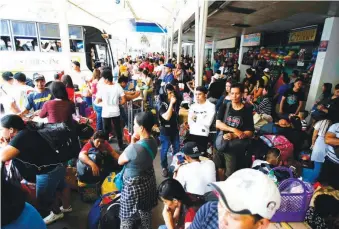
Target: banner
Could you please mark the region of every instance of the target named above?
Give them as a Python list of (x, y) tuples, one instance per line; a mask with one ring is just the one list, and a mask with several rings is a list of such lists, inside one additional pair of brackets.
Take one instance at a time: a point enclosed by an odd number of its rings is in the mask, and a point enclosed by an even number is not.
[(317, 28), (314, 28), (310, 29), (302, 30), (290, 32), (289, 36), (289, 40), (288, 43), (292, 43), (307, 42), (311, 42), (315, 40), (317, 32)]
[(243, 45), (241, 46), (258, 46), (260, 45), (260, 41), (261, 35), (260, 33), (254, 33), (256, 34), (252, 34), (244, 35)]
[(232, 38), (228, 39), (222, 40), (216, 42), (216, 49), (220, 49), (235, 48), (236, 42), (236, 38)]

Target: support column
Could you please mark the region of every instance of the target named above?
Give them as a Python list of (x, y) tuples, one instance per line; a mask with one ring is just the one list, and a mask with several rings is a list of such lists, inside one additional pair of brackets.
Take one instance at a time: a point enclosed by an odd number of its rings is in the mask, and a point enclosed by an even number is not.
[(62, 47), (62, 57), (63, 55), (62, 62), (62, 67), (65, 72), (70, 72), (71, 70), (71, 56), (70, 47), (69, 32), (67, 14), (68, 8), (68, 4), (67, 0), (61, 0), (63, 1), (58, 1), (58, 3), (54, 3), (56, 8), (59, 9), (58, 12), (59, 25), (60, 35)]
[[(202, 78), (204, 59), (205, 46), (206, 30), (207, 21), (208, 7), (208, 1), (202, 0), (201, 0), (200, 15), (199, 37), (200, 41), (199, 42), (199, 54), (198, 52), (199, 60), (199, 69), (198, 82), (199, 84), (195, 86), (201, 86), (202, 84)], [(197, 79), (197, 74), (196, 77)]]
[(212, 52), (210, 62), (211, 62), (211, 66), (212, 70), (214, 68), (213, 65), (214, 67), (213, 63), (215, 62), (214, 58), (214, 54), (216, 50), (216, 43), (214, 39), (212, 42)]
[(174, 20), (173, 20), (171, 29), (171, 33), (170, 48), (170, 55), (169, 55), (172, 60), (173, 56), (173, 43), (174, 29)]
[(181, 59), (182, 49), (182, 21), (183, 20), (179, 19), (179, 23), (178, 36), (178, 40), (177, 55), (177, 63), (178, 65)]
[(306, 106), (306, 110), (310, 110), (312, 107), (316, 99), (321, 93), (321, 88), (324, 83), (332, 83), (333, 87), (339, 83), (339, 60), (338, 56), (339, 50), (339, 17), (334, 17), (330, 18), (326, 18), (322, 34), (321, 41), (328, 41), (327, 50), (318, 52), (317, 60), (316, 61), (309, 92)]
[(200, 55), (199, 48), (200, 41), (199, 36), (199, 24), (200, 6), (200, 1), (198, 0), (196, 4), (195, 19), (195, 59), (195, 86), (197, 86), (201, 85), (201, 81), (203, 81), (198, 79), (202, 76), (200, 74), (199, 61), (199, 53)]
[(248, 65), (244, 65), (242, 64), (243, 54), (248, 51), (249, 48), (247, 47), (243, 47), (244, 35), (241, 35), (240, 47), (239, 52), (239, 56), (238, 61), (240, 73), (241, 75), (240, 74), (240, 78), (241, 82), (245, 77), (245, 75), (246, 69), (247, 69), (252, 66)]

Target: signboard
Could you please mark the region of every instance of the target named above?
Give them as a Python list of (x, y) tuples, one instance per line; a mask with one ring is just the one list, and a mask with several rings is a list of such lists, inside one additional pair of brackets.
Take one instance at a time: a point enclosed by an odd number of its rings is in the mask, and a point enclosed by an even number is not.
[(244, 35), (243, 45), (241, 46), (258, 46), (260, 45), (261, 33), (254, 33), (256, 34), (252, 34)]
[(326, 40), (322, 40), (324, 41), (321, 41), (318, 49), (319, 52), (326, 52), (327, 51), (328, 43), (330, 41)]
[(302, 30), (290, 32), (289, 36), (289, 40), (288, 43), (294, 43), (307, 42), (311, 42), (315, 40), (317, 32), (317, 28), (314, 28), (310, 29)]
[(206, 42), (205, 45), (205, 49), (212, 49), (212, 42)]
[(220, 49), (235, 48), (236, 42), (236, 38), (232, 38), (228, 39), (222, 40), (216, 42), (216, 49)]

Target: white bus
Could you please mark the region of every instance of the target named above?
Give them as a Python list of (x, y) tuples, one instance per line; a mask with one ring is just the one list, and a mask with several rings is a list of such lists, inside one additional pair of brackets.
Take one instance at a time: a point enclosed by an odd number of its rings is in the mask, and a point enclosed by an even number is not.
[[(63, 46), (60, 35), (59, 24), (46, 22), (29, 21), (0, 18), (0, 74), (5, 71), (18, 72), (24, 72), (28, 78), (32, 78), (33, 74), (37, 72), (44, 75), (47, 82), (53, 80), (53, 76), (58, 72), (67, 68), (62, 65), (64, 56), (62, 53)], [(104, 65), (112, 67), (114, 64), (109, 40), (102, 37), (103, 32), (96, 28), (91, 26), (81, 25), (68, 25), (70, 46), (71, 51), (70, 56), (71, 60), (80, 62), (82, 71), (92, 71), (96, 61), (101, 61)]]

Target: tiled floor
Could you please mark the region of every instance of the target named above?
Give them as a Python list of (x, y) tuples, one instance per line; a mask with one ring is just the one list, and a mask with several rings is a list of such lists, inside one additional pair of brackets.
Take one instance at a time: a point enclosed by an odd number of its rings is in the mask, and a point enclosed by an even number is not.
[[(78, 192), (72, 192), (72, 204), (73, 212), (69, 213), (66, 213), (64, 218), (48, 226), (48, 229), (87, 229), (87, 215), (91, 207), (91, 204), (88, 204), (81, 201)], [(152, 228), (158, 228), (159, 225), (163, 224), (162, 213), (163, 206), (161, 202), (159, 202), (158, 206), (153, 209), (153, 224)], [(159, 150), (157, 156), (154, 162), (157, 184), (159, 184), (165, 179), (161, 176), (160, 157), (160, 152)], [(113, 147), (117, 145), (113, 144)]]

